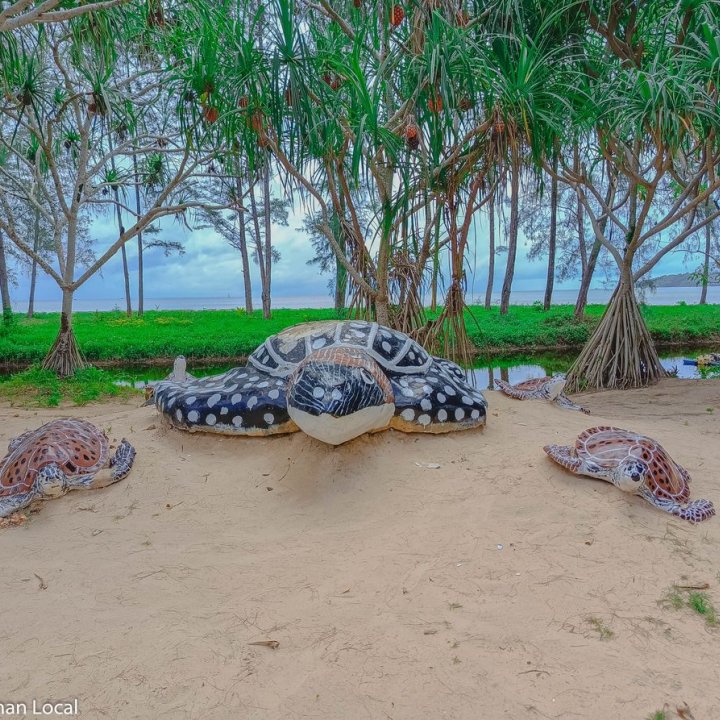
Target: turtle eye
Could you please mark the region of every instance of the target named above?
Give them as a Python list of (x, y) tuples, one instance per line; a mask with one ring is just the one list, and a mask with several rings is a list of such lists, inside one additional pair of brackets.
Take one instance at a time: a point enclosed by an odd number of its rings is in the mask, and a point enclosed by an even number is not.
[(360, 370), (360, 375), (364, 383), (371, 385), (375, 383), (375, 381), (371, 374), (366, 370), (362, 368)]

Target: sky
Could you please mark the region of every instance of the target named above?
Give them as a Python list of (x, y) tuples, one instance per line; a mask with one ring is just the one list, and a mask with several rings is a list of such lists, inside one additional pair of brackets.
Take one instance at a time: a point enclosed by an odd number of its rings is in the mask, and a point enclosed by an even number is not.
[[(174, 298), (236, 298), (239, 306), (243, 295), (241, 254), (210, 228), (191, 231), (172, 219), (166, 217), (161, 224), (162, 237), (185, 244), (185, 254), (166, 257), (161, 249), (148, 249), (144, 255), (146, 309), (153, 309), (153, 301)], [(275, 307), (315, 306), (332, 303), (328, 288), (329, 275), (321, 275), (317, 266), (307, 264), (314, 254), (309, 238), (301, 229), (302, 214), (290, 214), (289, 226), (273, 226), (273, 243), (281, 253), (281, 260), (273, 268), (272, 298)], [(98, 309), (110, 309), (116, 300), (118, 306), (124, 307), (124, 295), (121, 256), (119, 252), (101, 271), (78, 290), (75, 297), (78, 309), (94, 309), (93, 302), (98, 301)], [(545, 258), (535, 261), (528, 260), (528, 241), (521, 235), (513, 291), (532, 291), (544, 288), (547, 267)], [(468, 277), (468, 296), (484, 297), (488, 260), (486, 229), (479, 223), (475, 251), (471, 254)], [(39, 310), (59, 310), (60, 292), (53, 280), (40, 273), (36, 293)], [(117, 238), (117, 228), (107, 217), (93, 219), (91, 232), (96, 242), (96, 253), (99, 254)], [(687, 266), (684, 253), (672, 253), (656, 267), (654, 275), (683, 272), (696, 268), (700, 259), (693, 259)], [(11, 288), (13, 304), (18, 311), (26, 308), (30, 277), (26, 269), (16, 274), (17, 285)], [(137, 261), (136, 240), (131, 240), (127, 247), (130, 266), (133, 303), (137, 295)], [(504, 277), (506, 254), (496, 255), (495, 290), (499, 292)], [(260, 287), (257, 267), (253, 265), (253, 296), (259, 299)], [(578, 288), (579, 280), (575, 279), (555, 284), (558, 290)], [(599, 272), (594, 287), (604, 287), (605, 276)], [(504, 244), (503, 235), (498, 234), (497, 245)]]

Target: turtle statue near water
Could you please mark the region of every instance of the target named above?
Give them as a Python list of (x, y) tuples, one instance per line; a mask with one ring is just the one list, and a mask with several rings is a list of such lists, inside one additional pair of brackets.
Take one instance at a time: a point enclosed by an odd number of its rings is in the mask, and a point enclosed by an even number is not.
[(535, 378), (512, 385), (501, 380), (494, 380), (495, 386), (505, 394), (512, 398), (522, 400), (535, 399), (546, 400), (554, 403), (564, 409), (574, 410), (589, 414), (589, 410), (575, 403), (563, 392), (566, 382), (565, 375), (558, 374), (550, 377)]
[(712, 516), (716, 513), (712, 502), (702, 499), (689, 502), (690, 488), (690, 477), (687, 471), (672, 459), (664, 449), (653, 439), (633, 432), (612, 427), (601, 426), (585, 430), (578, 436), (574, 447), (550, 445), (544, 447), (545, 452), (556, 462), (575, 473), (606, 480), (625, 492), (639, 495), (656, 507), (695, 524)]
[(156, 408), (175, 426), (184, 430), (213, 432), (235, 435), (272, 435), (300, 430), (328, 444), (338, 445), (365, 433), (391, 428), (409, 432), (442, 433), (485, 425), (487, 404), (483, 395), (469, 384), (463, 371), (455, 363), (433, 356), (404, 333), (368, 321), (328, 321), (307, 323), (289, 328), (269, 338), (250, 355), (248, 365), (219, 375), (181, 382), (170, 380), (158, 382), (154, 389)]
[(69, 418), (53, 420), (35, 430), (28, 431), (10, 441), (7, 455), (0, 462), (0, 518), (7, 517), (37, 500), (56, 498), (73, 489), (95, 489), (105, 487), (126, 477), (132, 466), (136, 451), (124, 438), (113, 456), (109, 457), (109, 444), (106, 434), (86, 420)]

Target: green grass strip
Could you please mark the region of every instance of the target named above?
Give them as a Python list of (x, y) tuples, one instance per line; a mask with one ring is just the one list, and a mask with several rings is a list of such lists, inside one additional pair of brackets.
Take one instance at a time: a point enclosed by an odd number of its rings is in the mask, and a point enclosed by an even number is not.
[[(75, 313), (74, 326), (81, 349), (87, 359), (93, 361), (132, 362), (174, 357), (182, 353), (189, 359), (235, 358), (247, 355), (269, 336), (289, 326), (302, 322), (335, 319), (339, 314), (331, 309), (281, 309), (273, 311), (272, 320), (264, 320), (259, 311), (249, 314), (241, 310), (149, 311), (141, 318), (127, 316), (120, 312)], [(480, 354), (503, 353), (549, 348), (577, 348), (587, 341), (604, 310), (602, 305), (589, 306), (584, 320), (574, 320), (572, 306), (555, 306), (546, 312), (537, 306), (513, 306), (507, 315), (500, 315), (497, 308), (471, 307), (466, 314), (469, 335)], [(656, 342), (663, 344), (712, 344), (720, 342), (720, 305), (678, 305), (674, 306), (643, 306), (643, 315)], [(0, 327), (0, 364), (26, 364), (39, 362), (52, 344), (59, 327), (59, 314), (38, 314), (32, 320), (16, 315), (9, 326)]]

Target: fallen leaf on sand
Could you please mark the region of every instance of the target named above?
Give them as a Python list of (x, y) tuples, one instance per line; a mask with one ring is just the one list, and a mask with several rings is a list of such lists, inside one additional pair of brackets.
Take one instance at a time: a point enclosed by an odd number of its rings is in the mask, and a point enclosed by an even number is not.
[(683, 707), (677, 706), (676, 711), (679, 717), (683, 720), (695, 720), (693, 715), (687, 703), (683, 703)]
[(39, 589), (42, 590), (46, 590), (48, 586), (44, 579), (36, 573), (33, 573), (36, 578), (38, 579), (39, 583)]
[(18, 526), (24, 524), (28, 520), (27, 516), (23, 513), (15, 513), (6, 518), (0, 518), (0, 528), (4, 528)]
[(695, 585), (682, 585), (676, 584), (673, 586), (677, 589), (698, 590), (704, 590), (709, 589), (710, 585), (706, 582), (707, 583), (703, 583)]
[(250, 645), (260, 646), (267, 647), (274, 650), (279, 647), (279, 642), (275, 640), (267, 640), (263, 641), (259, 641), (247, 643)]

